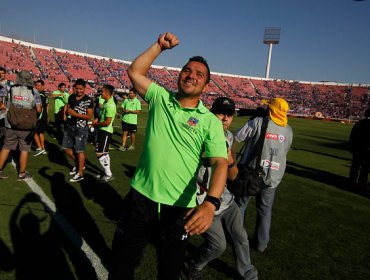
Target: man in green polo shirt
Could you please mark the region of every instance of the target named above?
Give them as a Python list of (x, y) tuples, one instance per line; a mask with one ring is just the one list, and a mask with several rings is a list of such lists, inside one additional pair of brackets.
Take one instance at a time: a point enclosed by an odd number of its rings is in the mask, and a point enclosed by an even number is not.
[[(129, 151), (135, 149), (135, 134), (137, 130), (137, 116), (141, 110), (141, 102), (137, 99), (135, 90), (132, 87), (129, 92), (129, 97), (124, 100), (121, 106), (122, 110), (122, 129), (123, 133), (122, 138), (122, 146), (118, 149), (121, 151)], [(128, 134), (130, 132), (131, 144), (129, 147), (126, 147), (126, 142)]]
[(55, 126), (57, 133), (57, 138), (59, 142), (62, 140), (63, 136), (63, 131), (65, 123), (64, 118), (64, 108), (65, 106), (68, 102), (69, 94), (66, 90), (66, 84), (61, 82), (58, 86), (58, 90), (52, 92), (52, 94), (48, 97), (55, 100), (54, 111), (54, 120)]
[(104, 102), (101, 107), (99, 112), (99, 116), (93, 121), (92, 126), (97, 127), (98, 131), (96, 146), (96, 155), (100, 163), (104, 170), (103, 174), (98, 175), (98, 178), (101, 183), (105, 183), (113, 179), (113, 177), (110, 166), (109, 145), (112, 137), (113, 131), (113, 123), (115, 118), (116, 112), (116, 105), (114, 101), (113, 95), (114, 87), (107, 84), (102, 87), (101, 97), (103, 98)]
[[(121, 235), (121, 242), (113, 243), (114, 257), (113, 269), (110, 274), (110, 279), (133, 279), (134, 271), (142, 256), (143, 250), (149, 239), (154, 238), (158, 247), (158, 279), (179, 279), (180, 271), (184, 261), (185, 249), (189, 235), (200, 234), (206, 231), (212, 223), (215, 211), (220, 205), (220, 197), (224, 189), (227, 173), (227, 152), (222, 123), (200, 102), (200, 95), (206, 91), (211, 76), (207, 62), (201, 57), (192, 57), (182, 69), (179, 75), (177, 93), (170, 92), (154, 83), (146, 75), (151, 65), (161, 52), (174, 47), (179, 43), (178, 38), (170, 33), (164, 33), (159, 37), (157, 42), (135, 59), (129, 68), (128, 73), (134, 87), (141, 97), (149, 103), (149, 110), (144, 149), (135, 174), (131, 182), (132, 187), (125, 200), (124, 222), (117, 228), (115, 240), (119, 240)], [(202, 154), (209, 158), (212, 168), (212, 172), (208, 194), (202, 204), (196, 206), (196, 176)]]

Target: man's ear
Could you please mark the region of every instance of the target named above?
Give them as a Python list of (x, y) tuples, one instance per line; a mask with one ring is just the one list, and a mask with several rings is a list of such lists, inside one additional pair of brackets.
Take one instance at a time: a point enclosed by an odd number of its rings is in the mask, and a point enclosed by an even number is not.
[(208, 92), (209, 84), (208, 82), (204, 87), (202, 91), (202, 93)]

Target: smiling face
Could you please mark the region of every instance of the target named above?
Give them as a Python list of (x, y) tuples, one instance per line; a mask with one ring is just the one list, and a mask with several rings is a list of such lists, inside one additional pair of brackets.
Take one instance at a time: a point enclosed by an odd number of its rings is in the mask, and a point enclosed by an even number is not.
[(84, 95), (85, 93), (85, 87), (82, 85), (77, 85), (75, 86), (76, 94), (79, 98), (80, 97)]
[(66, 86), (63, 85), (63, 86), (58, 87), (58, 90), (63, 93), (65, 92)]
[(130, 99), (134, 99), (136, 97), (136, 93), (132, 90), (131, 91), (130, 89), (129, 94)]
[(179, 75), (178, 82), (178, 87), (179, 93), (183, 96), (200, 96), (201, 93), (205, 91), (207, 87), (208, 73), (206, 66), (202, 63), (195, 61), (191, 61), (185, 65), (181, 71)]
[(45, 87), (42, 83), (38, 82), (35, 82), (35, 87), (38, 92), (44, 92), (45, 88)]
[(105, 88), (102, 88), (101, 95), (102, 98), (107, 101), (108, 99), (109, 101), (110, 96), (111, 96), (109, 91)]

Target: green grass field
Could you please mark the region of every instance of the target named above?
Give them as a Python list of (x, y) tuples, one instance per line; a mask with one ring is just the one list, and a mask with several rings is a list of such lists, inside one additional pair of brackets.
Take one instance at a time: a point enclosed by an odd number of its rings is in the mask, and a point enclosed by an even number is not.
[[(262, 254), (252, 251), (251, 258), (259, 273), (260, 279), (370, 279), (370, 204), (368, 193), (354, 192), (346, 185), (351, 158), (346, 146), (352, 125), (331, 122), (297, 119), (289, 119), (294, 132), (294, 141), (288, 157), (288, 167), (284, 178), (278, 189), (274, 203), (271, 239), (268, 250)], [(103, 262), (109, 262), (113, 235), (121, 201), (129, 189), (129, 182), (141, 153), (145, 130), (146, 113), (145, 108), (139, 118), (136, 151), (122, 152), (117, 150), (121, 142), (121, 129), (117, 126), (110, 153), (115, 180), (103, 185), (98, 184), (95, 175), (101, 170), (92, 145), (88, 145), (85, 180), (77, 183), (70, 183), (68, 173), (71, 165), (60, 150), (57, 142), (46, 133), (48, 156), (30, 157), (27, 169), (34, 174), (34, 180), (56, 206), (57, 214), (50, 216), (44, 204), (31, 195), (31, 190), (25, 182), (17, 182), (14, 166), (8, 164), (5, 170), (9, 175), (8, 179), (0, 181), (0, 279), (97, 279), (91, 264), (75, 245), (83, 242), (78, 238), (68, 238), (56, 221), (61, 213)], [(232, 250), (230, 246), (221, 258), (209, 264), (204, 272), (205, 279), (235, 279), (236, 275)], [(148, 246), (142, 263), (137, 271), (136, 279), (155, 279), (156, 271), (155, 253), (152, 247)], [(248, 234), (253, 234), (255, 219), (255, 207), (253, 199), (247, 211), (246, 224)], [(248, 118), (236, 116), (231, 130), (241, 127)], [(202, 237), (192, 237), (189, 252), (202, 241)]]

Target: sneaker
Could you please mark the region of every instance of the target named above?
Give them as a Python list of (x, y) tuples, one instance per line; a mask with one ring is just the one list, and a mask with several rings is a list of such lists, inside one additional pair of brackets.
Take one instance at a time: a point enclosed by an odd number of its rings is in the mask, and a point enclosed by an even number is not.
[(104, 174), (106, 173), (102, 172), (96, 175), (97, 180), (98, 179), (100, 179), (104, 177), (106, 175)]
[(120, 151), (127, 151), (127, 148), (125, 146), (121, 146), (117, 149)]
[(49, 153), (44, 149), (42, 150), (44, 155), (47, 155)]
[(185, 267), (188, 277), (189, 280), (201, 280), (203, 279), (202, 274), (202, 270), (198, 270), (193, 267), (187, 262), (184, 263)]
[(256, 246), (256, 251), (257, 251), (261, 253), (265, 252), (265, 251), (267, 248), (267, 246)]
[(129, 151), (135, 150), (135, 147), (131, 145), (132, 146), (130, 146), (126, 149)]
[(262, 253), (267, 249), (267, 245), (264, 245), (258, 244), (253, 238), (250, 242), (250, 247), (251, 249), (256, 251), (260, 253)]
[(112, 175), (111, 176), (105, 175), (101, 177), (99, 181), (101, 183), (105, 183), (114, 179)]
[[(69, 175), (73, 175), (77, 174), (77, 169), (75, 165), (69, 173)], [(83, 170), (85, 170), (85, 166), (84, 165)]]
[(69, 175), (75, 175), (77, 173), (77, 169), (75, 165), (69, 173)]
[(40, 155), (44, 155), (42, 154), (46, 153), (46, 151), (42, 149), (36, 149), (35, 154), (33, 156), (35, 157)]
[(83, 175), (81, 175), (77, 173), (70, 179), (70, 182), (77, 182), (83, 180), (84, 180), (84, 179)]
[(1, 170), (0, 173), (0, 179), (7, 179), (8, 177), (9, 176), (5, 173), (3, 173), (5, 172)]
[(31, 179), (33, 177), (30, 173), (26, 172), (24, 172), (24, 175), (18, 175), (18, 176), (17, 180), (20, 181), (22, 181), (26, 179)]

